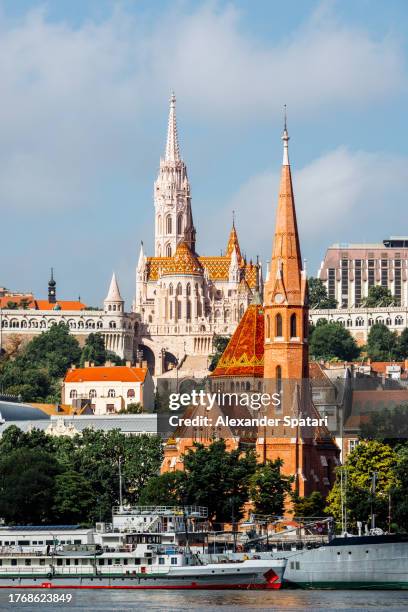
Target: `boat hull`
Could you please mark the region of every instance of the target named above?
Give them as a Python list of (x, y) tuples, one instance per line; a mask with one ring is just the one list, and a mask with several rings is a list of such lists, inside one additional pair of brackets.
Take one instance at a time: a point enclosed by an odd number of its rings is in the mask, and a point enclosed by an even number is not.
[(306, 589), (374, 589), (408, 589), (408, 542), (381, 542), (371, 544), (366, 542), (361, 544), (329, 545), (306, 551), (289, 558), (284, 575), (285, 584)]
[(115, 575), (49, 575), (16, 575), (0, 576), (0, 588), (17, 589), (21, 588), (32, 589), (169, 589), (175, 590), (194, 589), (277, 589), (281, 587), (285, 563), (272, 565), (264, 565), (260, 567), (245, 568), (241, 566), (227, 564), (178, 568), (167, 573), (143, 573), (132, 575), (119, 574)]

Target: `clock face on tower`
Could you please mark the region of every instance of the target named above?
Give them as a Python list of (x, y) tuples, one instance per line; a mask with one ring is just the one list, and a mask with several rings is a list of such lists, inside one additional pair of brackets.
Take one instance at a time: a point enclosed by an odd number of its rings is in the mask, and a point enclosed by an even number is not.
[(277, 293), (274, 299), (275, 303), (280, 304), (283, 302), (284, 298), (284, 297), (281, 293)]

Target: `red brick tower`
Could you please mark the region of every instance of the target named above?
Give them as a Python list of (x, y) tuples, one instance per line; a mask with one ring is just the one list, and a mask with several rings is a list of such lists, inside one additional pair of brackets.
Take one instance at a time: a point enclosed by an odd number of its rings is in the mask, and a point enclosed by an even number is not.
[(288, 155), (288, 144), (289, 138), (285, 122), (285, 126), (282, 138), (284, 147), (282, 168), (270, 273), (264, 288), (265, 332), (264, 379), (286, 379), (299, 380), (308, 378), (308, 348), (307, 341), (308, 319), (307, 292), (307, 278), (302, 266), (290, 165)]

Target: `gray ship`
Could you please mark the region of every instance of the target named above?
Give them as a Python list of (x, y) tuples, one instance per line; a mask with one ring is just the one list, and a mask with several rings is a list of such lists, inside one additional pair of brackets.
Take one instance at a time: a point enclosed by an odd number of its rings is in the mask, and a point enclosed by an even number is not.
[(313, 589), (408, 589), (408, 535), (373, 535), (336, 537), (328, 543), (316, 548), (301, 551), (289, 556), (284, 574), (284, 581), (289, 586)]

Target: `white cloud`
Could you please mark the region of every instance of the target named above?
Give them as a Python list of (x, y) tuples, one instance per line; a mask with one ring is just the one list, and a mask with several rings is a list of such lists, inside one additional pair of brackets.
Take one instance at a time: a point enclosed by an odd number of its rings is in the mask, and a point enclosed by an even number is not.
[[(115, 182), (121, 173), (145, 180), (146, 173), (152, 177), (152, 156), (150, 144), (155, 141), (152, 113), (157, 117), (171, 88), (175, 88), (187, 112), (199, 121), (215, 118), (239, 130), (241, 123), (267, 119), (281, 112), (282, 102), (286, 101), (295, 114), (312, 113), (326, 104), (333, 108), (389, 97), (405, 86), (405, 72), (400, 48), (390, 39), (373, 39), (367, 32), (336, 23), (330, 15), (317, 13), (300, 28), (278, 43), (254, 39), (244, 28), (245, 15), (230, 7), (221, 9), (211, 3), (186, 12), (177, 7), (150, 26), (125, 12), (115, 11), (109, 19), (98, 23), (87, 21), (75, 28), (66, 22), (50, 22), (42, 11), (32, 11), (19, 21), (11, 23), (0, 17), (0, 207), (6, 212), (11, 208), (37, 211), (73, 207), (90, 207), (110, 179)], [(216, 127), (214, 131), (214, 147), (217, 139)]]
[[(323, 256), (325, 248), (334, 242), (379, 242), (390, 234), (407, 232), (403, 229), (397, 230), (403, 220), (401, 213), (404, 207), (408, 190), (408, 158), (362, 151), (351, 151), (343, 147), (327, 153), (292, 174), (303, 257), (311, 256), (310, 273), (314, 274), (319, 261)], [(245, 182), (227, 205), (226, 210), (237, 209), (239, 224), (244, 229), (247, 236), (255, 236), (259, 252), (268, 260), (271, 249), (279, 184), (279, 174), (265, 171)], [(323, 250), (316, 253), (316, 244)]]

